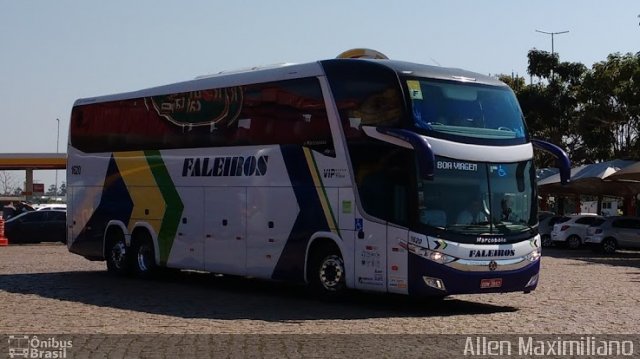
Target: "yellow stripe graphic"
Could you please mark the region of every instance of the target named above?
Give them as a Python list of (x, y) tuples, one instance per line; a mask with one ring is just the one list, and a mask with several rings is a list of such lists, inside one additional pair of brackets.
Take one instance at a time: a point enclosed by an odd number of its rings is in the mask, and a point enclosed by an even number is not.
[(328, 225), (332, 232), (338, 234), (336, 222), (333, 215), (331, 208), (318, 172), (316, 164), (310, 149), (304, 147), (303, 150), (312, 178), (322, 206), (323, 212), (325, 215)]
[[(140, 151), (113, 154), (120, 173), (126, 185), (134, 205), (131, 217), (133, 219), (143, 220), (151, 225), (157, 234), (160, 232), (161, 223), (166, 209), (166, 204), (160, 191), (146, 159), (144, 152)], [(130, 221), (129, 226), (131, 232), (134, 221)]]

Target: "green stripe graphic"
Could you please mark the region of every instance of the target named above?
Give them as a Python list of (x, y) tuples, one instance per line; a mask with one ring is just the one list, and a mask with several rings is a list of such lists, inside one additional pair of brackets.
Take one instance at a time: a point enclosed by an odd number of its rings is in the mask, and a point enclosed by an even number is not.
[(184, 206), (161, 156), (160, 152), (156, 150), (151, 150), (144, 152), (151, 171), (166, 204), (166, 208), (158, 235), (158, 243), (160, 254), (160, 261), (161, 265), (166, 265), (184, 208)]

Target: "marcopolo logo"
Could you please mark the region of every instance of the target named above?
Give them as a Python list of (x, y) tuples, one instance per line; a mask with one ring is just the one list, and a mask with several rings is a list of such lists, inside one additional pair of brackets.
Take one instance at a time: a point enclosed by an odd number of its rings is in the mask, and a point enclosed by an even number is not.
[(267, 174), (269, 156), (237, 156), (225, 157), (203, 157), (185, 158), (183, 165), (182, 177), (216, 177), (239, 176), (263, 176)]
[(68, 352), (66, 351), (74, 346), (71, 340), (59, 340), (53, 337), (23, 336), (17, 336), (11, 335), (8, 340), (9, 358), (67, 358)]

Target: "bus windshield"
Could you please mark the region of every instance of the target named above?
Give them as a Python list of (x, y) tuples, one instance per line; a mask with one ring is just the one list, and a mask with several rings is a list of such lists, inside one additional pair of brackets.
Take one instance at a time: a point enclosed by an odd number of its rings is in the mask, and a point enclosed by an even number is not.
[(413, 127), (420, 132), (430, 135), (442, 134), (491, 139), (518, 139), (525, 137), (524, 119), (516, 98), (512, 91), (507, 87), (500, 87), (461, 82), (453, 82), (411, 78), (406, 81), (412, 108)]
[(535, 190), (534, 185), (535, 176), (531, 160), (515, 163), (486, 163), (461, 161), (437, 156), (435, 177), (432, 181), (418, 180), (419, 219), (422, 224), (461, 234), (473, 235), (494, 234), (514, 234), (529, 230), (536, 222)]

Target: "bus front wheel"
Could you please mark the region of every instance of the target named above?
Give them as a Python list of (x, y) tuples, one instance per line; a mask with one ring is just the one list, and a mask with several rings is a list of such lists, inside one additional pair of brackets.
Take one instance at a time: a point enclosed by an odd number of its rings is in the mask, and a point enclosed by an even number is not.
[(343, 293), (346, 287), (345, 277), (346, 273), (343, 260), (338, 251), (328, 250), (321, 250), (314, 257), (313, 263), (311, 267), (310, 286), (313, 292), (324, 297), (338, 297)]

